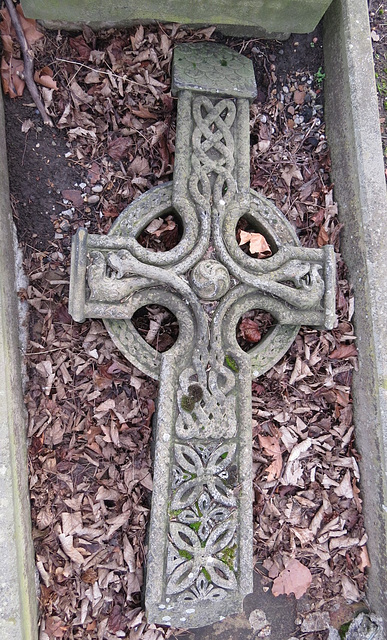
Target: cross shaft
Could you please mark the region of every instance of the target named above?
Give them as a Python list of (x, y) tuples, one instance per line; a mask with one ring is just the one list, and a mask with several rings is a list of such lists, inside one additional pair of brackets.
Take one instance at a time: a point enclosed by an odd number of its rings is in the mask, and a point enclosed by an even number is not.
[[(78, 322), (88, 317), (102, 318), (115, 342), (128, 359), (145, 372), (160, 379), (155, 435), (154, 486), (150, 524), (145, 601), (148, 621), (178, 627), (199, 627), (241, 610), (244, 595), (252, 591), (251, 378), (262, 374), (277, 362), (294, 340), (300, 324), (331, 328), (334, 321), (334, 295), (335, 261), (332, 246), (315, 249), (302, 248), (291, 226), (273, 204), (249, 188), (249, 133), (248, 106), (256, 91), (251, 61), (220, 45), (201, 44), (176, 47), (173, 71), (173, 90), (179, 97), (174, 182), (152, 189), (125, 210), (105, 238), (79, 230), (73, 244), (69, 311)], [(137, 309), (152, 302), (168, 307), (179, 320), (179, 337), (172, 348), (160, 356), (136, 332), (130, 320)], [(179, 245), (162, 254), (149, 252), (136, 239), (153, 219), (174, 211), (185, 228)], [(278, 323), (250, 353), (243, 352), (236, 340), (236, 324), (245, 311), (256, 307), (270, 312)], [(243, 253), (236, 241), (235, 226), (243, 215), (265, 237), (274, 255), (259, 261)]]

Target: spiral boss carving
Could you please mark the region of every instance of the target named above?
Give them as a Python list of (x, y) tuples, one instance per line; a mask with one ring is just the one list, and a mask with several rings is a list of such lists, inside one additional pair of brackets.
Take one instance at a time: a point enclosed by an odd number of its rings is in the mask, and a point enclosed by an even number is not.
[[(179, 96), (174, 182), (153, 189), (124, 210), (107, 236), (101, 237), (79, 230), (73, 244), (70, 296), (70, 311), (77, 322), (87, 317), (102, 317), (114, 341), (129, 360), (148, 374), (160, 379), (157, 417), (153, 491), (146, 576), (145, 603), (149, 622), (179, 627), (200, 627), (240, 610), (244, 596), (252, 590), (251, 378), (262, 374), (280, 358), (294, 339), (301, 323), (331, 328), (334, 318), (334, 258), (332, 248), (302, 249), (292, 228), (273, 204), (249, 188), (249, 100), (255, 96), (254, 74), (250, 61), (224, 46), (203, 43), (176, 47), (173, 69), (173, 90)], [(173, 348), (160, 356), (137, 333), (130, 320), (136, 309), (151, 303), (166, 305), (179, 320), (179, 336)], [(175, 208), (185, 228), (181, 242), (167, 253), (153, 254), (135, 240), (153, 219)], [(277, 324), (248, 355), (238, 347), (235, 328), (241, 315), (250, 308), (267, 309), (277, 320)], [(274, 255), (262, 261), (245, 255), (236, 244), (235, 228), (239, 218), (246, 213), (265, 235)]]

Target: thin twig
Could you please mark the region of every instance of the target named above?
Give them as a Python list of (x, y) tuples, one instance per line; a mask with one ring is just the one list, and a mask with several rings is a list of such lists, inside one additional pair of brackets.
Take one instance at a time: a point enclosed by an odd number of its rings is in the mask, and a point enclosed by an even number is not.
[(144, 85), (133, 80), (125, 75), (120, 75), (115, 73), (110, 70), (108, 71), (104, 71), (100, 69), (92, 67), (86, 64), (77, 61), (60, 58), (56, 57), (55, 60), (61, 62), (63, 62), (79, 66), (90, 70), (96, 72), (96, 73), (114, 77), (134, 84), (143, 87)]
[(52, 127), (54, 126), (52, 120), (48, 114), (41, 99), (38, 89), (33, 78), (34, 72), (33, 54), (29, 47), (16, 10), (13, 0), (5, 0), (6, 6), (10, 15), (11, 21), (14, 28), (22, 51), (24, 63), (24, 78), (31, 96), (43, 119), (44, 123)]

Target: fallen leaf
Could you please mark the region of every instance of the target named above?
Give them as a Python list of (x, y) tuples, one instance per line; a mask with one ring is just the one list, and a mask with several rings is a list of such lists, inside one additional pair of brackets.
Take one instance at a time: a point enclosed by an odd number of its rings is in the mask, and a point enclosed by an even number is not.
[(72, 49), (76, 51), (78, 55), (78, 59), (85, 62), (88, 61), (91, 53), (91, 49), (86, 43), (82, 34), (76, 37), (69, 39), (69, 43)]
[(289, 595), (293, 592), (297, 600), (304, 595), (311, 584), (312, 580), (312, 574), (308, 568), (297, 560), (293, 558), (285, 568), (273, 582), (272, 592), (275, 597), (285, 594)]
[(84, 81), (87, 84), (96, 84), (101, 82), (101, 78), (99, 72), (94, 70), (92, 71), (91, 71), (85, 76)]
[(92, 162), (92, 163), (88, 171), (87, 178), (87, 179), (91, 186), (94, 186), (100, 179), (101, 172), (100, 167), (97, 162)]
[(20, 97), (22, 96), (24, 89), (25, 83), (21, 76), (23, 75), (24, 69), (24, 62), (16, 58), (11, 59), (10, 63), (7, 63), (4, 57), (2, 57), (0, 69), (3, 89), (5, 94), (9, 94), (11, 98)]
[(149, 233), (152, 234), (156, 232), (162, 225), (164, 221), (163, 218), (155, 218), (146, 228), (145, 230)]
[(360, 561), (358, 564), (359, 569), (363, 572), (365, 568), (367, 568), (371, 566), (371, 564), (368, 552), (366, 545), (365, 546), (361, 547), (360, 556)]
[(130, 139), (127, 137), (120, 136), (111, 141), (108, 145), (107, 151), (109, 156), (114, 160), (118, 161), (125, 157), (132, 143)]
[(67, 630), (67, 626), (63, 622), (58, 616), (50, 616), (45, 619), (44, 631), (50, 640), (63, 638), (64, 634)]
[(86, 93), (77, 82), (73, 80), (70, 85), (71, 94), (75, 107), (77, 108), (85, 104), (91, 104), (93, 101), (93, 97)]
[(239, 326), (240, 333), (245, 340), (252, 343), (258, 343), (261, 339), (261, 333), (259, 329), (258, 324), (253, 320), (249, 318), (243, 318)]
[(304, 487), (303, 474), (303, 468), (300, 461), (298, 460), (289, 461), (289, 459), (287, 463), (282, 478), (282, 482), (284, 485)]
[(41, 69), (35, 71), (34, 75), (34, 79), (36, 83), (41, 85), (49, 89), (57, 90), (58, 88), (57, 84), (55, 80), (53, 80), (53, 73), (50, 67), (45, 66)]
[(264, 153), (269, 150), (270, 146), (270, 140), (269, 140), (263, 139), (265, 140), (260, 140), (258, 143), (258, 149), (263, 153)]
[(29, 130), (34, 127), (34, 123), (29, 119), (28, 119), (24, 121), (23, 121), (21, 129), (23, 133), (28, 133)]
[(334, 487), (333, 491), (336, 495), (340, 497), (344, 497), (352, 499), (353, 495), (351, 479), (351, 474), (349, 470), (347, 470), (343, 478), (337, 487)]
[(25, 18), (22, 8), (19, 3), (16, 7), (17, 12), (18, 12), (21, 25), (28, 44), (30, 46), (43, 37), (43, 33), (39, 31), (36, 27), (37, 23), (35, 19)]
[(137, 155), (131, 163), (130, 163), (128, 172), (132, 175), (138, 175), (142, 176), (150, 174), (150, 169), (149, 165), (148, 160), (144, 157)]
[(351, 345), (341, 345), (336, 349), (329, 354), (329, 358), (332, 359), (345, 359), (351, 357), (356, 357), (357, 355), (357, 351), (356, 347), (354, 343), (349, 344)]
[(67, 556), (77, 564), (83, 564), (85, 561), (85, 559), (80, 552), (80, 551), (73, 546), (73, 536), (71, 535), (66, 536), (66, 535), (62, 533), (58, 535), (63, 550)]
[(147, 119), (151, 119), (156, 120), (159, 118), (156, 114), (152, 113), (144, 106), (140, 104), (138, 109), (132, 109), (131, 111), (135, 116)]
[(130, 572), (135, 572), (136, 568), (136, 566), (135, 555), (134, 550), (126, 535), (124, 535), (123, 538), (124, 552), (123, 550), (124, 555), (124, 559), (126, 563), (128, 566)]
[(250, 244), (250, 252), (253, 254), (257, 253), (259, 257), (261, 255), (267, 257), (271, 254), (271, 250), (265, 238), (262, 234), (258, 233), (252, 233), (241, 230), (240, 233), (240, 237), (239, 246), (243, 245), (249, 242)]
[(305, 98), (306, 94), (305, 91), (301, 91), (297, 90), (294, 93), (294, 100), (296, 104), (301, 105), (304, 103)]
[(67, 536), (75, 534), (80, 533), (83, 527), (82, 516), (81, 512), (70, 513), (68, 512), (64, 512), (61, 514), (62, 520), (62, 530), (64, 535)]
[(299, 168), (295, 165), (287, 165), (281, 174), (281, 177), (284, 181), (287, 186), (290, 187), (293, 179), (294, 178), (300, 181), (303, 181), (303, 177), (301, 172)]
[(290, 453), (288, 461), (291, 462), (295, 460), (300, 457), (301, 454), (306, 452), (312, 445), (314, 441), (310, 438), (306, 438), (306, 439), (295, 445)]
[(98, 579), (98, 575), (94, 568), (90, 568), (85, 571), (85, 572), (81, 574), (81, 580), (87, 584), (94, 584)]
[(320, 248), (324, 246), (329, 243), (329, 235), (324, 226), (321, 226), (319, 232), (317, 240), (317, 243)]
[(344, 597), (347, 601), (354, 602), (358, 602), (361, 598), (360, 593), (356, 584), (345, 575), (341, 579), (342, 585), (342, 592)]
[(281, 473), (282, 467), (282, 456), (280, 448), (280, 442), (279, 438), (268, 436), (263, 436), (259, 434), (258, 436), (259, 442), (265, 453), (267, 455), (273, 458), (272, 462), (266, 470), (267, 474), (267, 482), (271, 482), (271, 481), (279, 478)]
[(109, 630), (113, 632), (114, 634), (118, 631), (122, 629), (126, 626), (125, 619), (122, 615), (122, 608), (118, 605), (114, 605), (110, 613), (108, 621), (108, 626)]
[(132, 44), (133, 49), (136, 50), (138, 49), (143, 41), (144, 37), (144, 28), (141, 24), (137, 29), (135, 35), (130, 37)]

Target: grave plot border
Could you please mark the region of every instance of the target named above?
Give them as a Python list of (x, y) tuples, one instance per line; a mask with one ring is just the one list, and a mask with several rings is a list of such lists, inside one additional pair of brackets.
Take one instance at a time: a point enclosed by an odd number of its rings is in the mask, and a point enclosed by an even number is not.
[[(37, 619), (37, 602), (34, 555), (31, 531), (28, 486), (26, 427), (26, 413), (23, 397), (18, 321), (18, 303), (16, 287), (15, 250), (17, 244), (10, 206), (6, 149), (4, 141), (0, 146), (0, 367), (0, 639), (5, 640), (38, 640)], [(2, 96), (0, 89), (0, 139), (5, 141), (5, 126)]]
[(324, 19), (324, 55), (326, 76), (325, 89), (325, 115), (328, 141), (330, 145), (335, 198), (339, 206), (339, 216), (343, 223), (342, 252), (348, 268), (355, 298), (355, 327), (359, 357), (359, 371), (355, 374), (353, 384), (355, 430), (357, 446), (360, 453), (361, 486), (371, 565), (369, 576), (368, 596), (371, 607), (383, 619), (387, 630), (387, 242), (387, 201), (379, 118), (367, 4), (367, 0), (334, 0)]
[[(326, 98), (325, 111), (332, 157), (336, 199), (339, 203), (341, 219), (345, 224), (343, 250), (357, 302), (355, 317), (359, 351), (360, 367), (354, 381), (354, 405), (357, 443), (362, 457), (361, 464), (365, 519), (370, 538), (369, 549), (372, 563), (368, 592), (370, 607), (387, 622), (387, 353), (383, 346), (387, 344), (387, 247), (386, 193), (368, 17), (367, 0), (335, 0), (325, 17), (324, 47), (326, 80), (325, 92)], [(0, 636), (5, 640), (37, 640), (35, 576), (27, 494), (27, 470), (23, 430), (25, 422), (21, 384), (19, 346), (16, 331), (17, 300), (12, 250), (13, 229), (10, 214), (7, 167), (5, 148), (0, 146), (0, 220), (2, 231), (0, 238), (0, 367), (0, 397), (3, 405), (0, 415), (0, 471), (5, 468), (6, 480), (0, 503), (0, 531), (7, 518), (14, 533), (2, 539), (0, 576), (5, 576), (12, 589), (0, 588)], [(0, 139), (5, 140), (4, 121), (0, 94)], [(3, 366), (7, 357), (7, 373)]]

